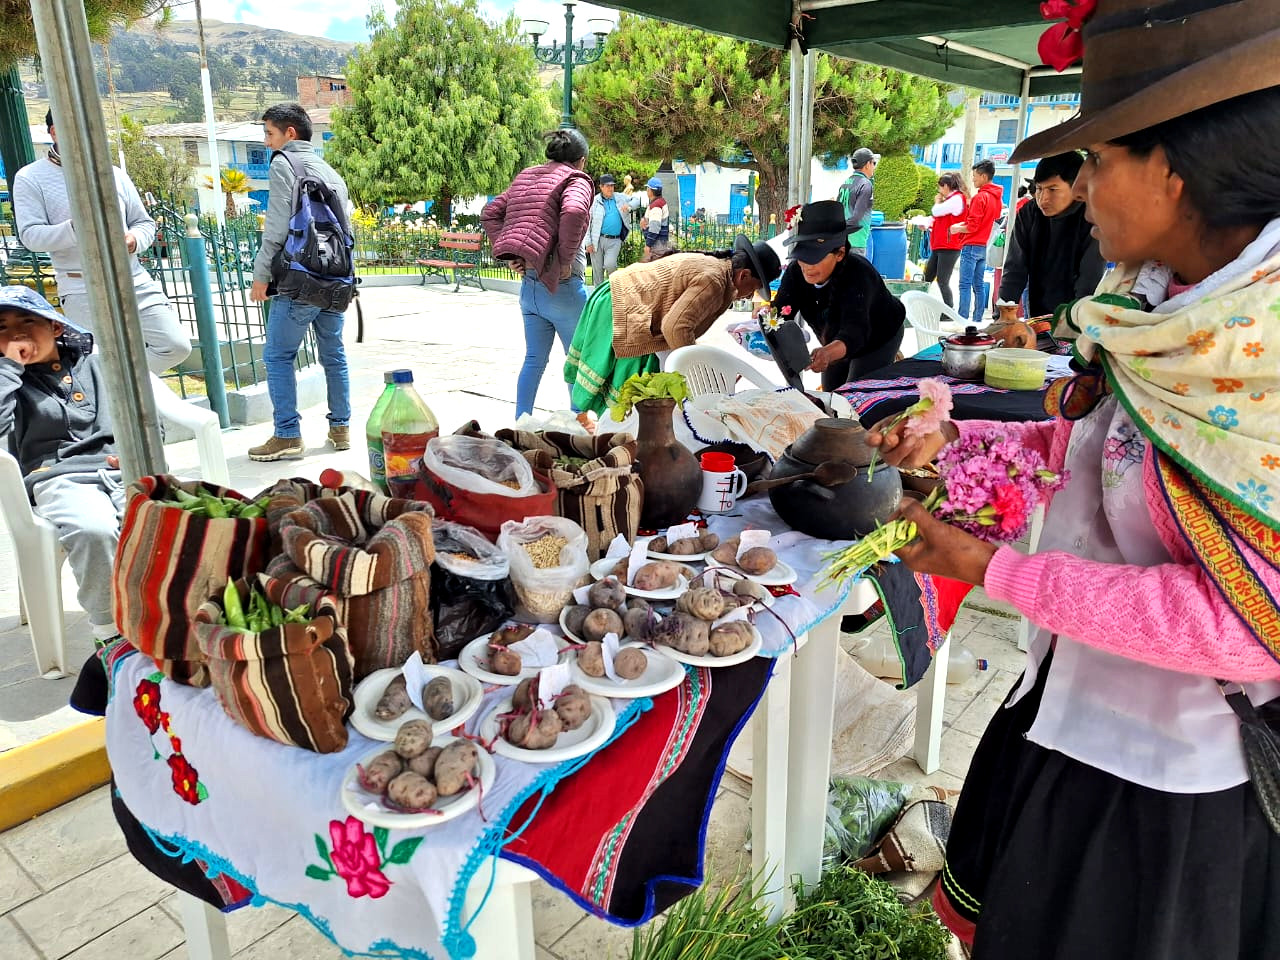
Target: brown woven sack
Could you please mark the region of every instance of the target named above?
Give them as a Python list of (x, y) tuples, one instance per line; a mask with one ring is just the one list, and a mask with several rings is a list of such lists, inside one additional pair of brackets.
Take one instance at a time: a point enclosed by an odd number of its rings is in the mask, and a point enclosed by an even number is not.
[(244, 499), (240, 493), (213, 485), (161, 475), (142, 478), (131, 486), (115, 561), (113, 577), (115, 623), (118, 630), (135, 647), (153, 659), (164, 674), (176, 682), (202, 687), (209, 683), (203, 655), (190, 627), (197, 609), (214, 593), (224, 588), (228, 580), (245, 579), (262, 571), (267, 563), (268, 529), (264, 518), (237, 519), (204, 517), (183, 509), (173, 501), (175, 487), (197, 497), (204, 492), (214, 496)]
[(358, 681), (378, 669), (401, 666), (416, 649), (427, 662), (436, 662), (437, 649), (429, 606), (430, 568), (435, 556), (431, 528), (433, 515), (429, 504), (391, 498), (370, 492), (348, 490), (336, 496), (317, 497), (280, 518), (279, 532), (282, 551), (268, 566), (270, 576), (323, 587), (334, 595), (340, 622), (345, 626)]
[[(305, 603), (310, 607), (307, 623), (284, 623), (256, 633), (221, 624), (224, 614), (222, 592), (202, 605), (195, 615), (194, 632), (207, 661), (212, 685), (222, 707), (230, 718), (258, 736), (321, 753), (340, 752), (347, 744), (348, 734), (345, 722), (353, 707), (353, 662), (334, 598), (322, 589), (299, 583), (289, 584), (262, 575), (259, 589), (274, 603), (290, 611)], [(243, 579), (235, 584), (244, 608), (249, 608), (249, 585)]]
[[(643, 501), (643, 483), (635, 470), (636, 442), (630, 434), (623, 433), (589, 436), (550, 431), (537, 432), (499, 430), (496, 438), (522, 451), (535, 470), (549, 473), (557, 491), (556, 514), (579, 524), (587, 532), (589, 557), (593, 562), (603, 556), (610, 542), (620, 533), (630, 541), (637, 535)], [(564, 464), (564, 458), (583, 460), (581, 464)]]

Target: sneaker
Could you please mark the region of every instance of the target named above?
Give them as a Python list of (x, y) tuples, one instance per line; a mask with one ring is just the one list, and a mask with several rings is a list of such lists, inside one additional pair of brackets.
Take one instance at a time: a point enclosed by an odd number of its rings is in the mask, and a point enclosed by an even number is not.
[(328, 432), (328, 438), (333, 447), (337, 451), (345, 451), (350, 449), (350, 434), (349, 427), (345, 425), (331, 426)]
[(302, 457), (305, 447), (300, 437), (290, 438), (273, 436), (265, 443), (249, 449), (248, 455), (251, 460), (258, 461), (274, 461), (291, 457)]

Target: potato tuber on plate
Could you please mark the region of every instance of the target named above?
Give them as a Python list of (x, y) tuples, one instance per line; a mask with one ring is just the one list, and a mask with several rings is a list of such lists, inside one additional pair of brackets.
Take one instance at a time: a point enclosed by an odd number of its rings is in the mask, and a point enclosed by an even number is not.
[(712, 552), (712, 559), (721, 564), (730, 565), (736, 565), (736, 556), (740, 541), (738, 537), (733, 537), (720, 543)]
[(475, 744), (468, 740), (459, 739), (452, 742), (444, 748), (436, 761), (434, 772), (435, 785), (439, 796), (446, 797), (458, 794), (466, 787), (478, 761), (478, 753)]
[(407, 765), (408, 769), (429, 779), (433, 779), (436, 762), (443, 748), (434, 745), (422, 754), (409, 760)]
[(669, 553), (668, 549), (669, 545), (666, 537), (659, 535), (650, 539), (648, 543), (648, 549), (650, 553), (664, 554)]
[(718, 590), (708, 587), (695, 587), (683, 593), (677, 601), (677, 610), (690, 614), (702, 620), (712, 621), (722, 616), (725, 609), (725, 599)]
[(424, 776), (411, 770), (406, 770), (395, 777), (388, 785), (386, 792), (387, 800), (402, 812), (411, 813), (421, 812), (431, 809), (437, 798), (437, 789), (433, 783)]
[(376, 719), (383, 721), (393, 720), (404, 714), (412, 704), (408, 695), (406, 679), (403, 674), (398, 674), (391, 679), (375, 707), (374, 712)]
[(591, 715), (592, 709), (589, 696), (576, 685), (568, 685), (555, 701), (554, 710), (566, 731), (575, 730), (582, 726)]
[(582, 637), (583, 623), (592, 608), (586, 605), (571, 605), (565, 608), (563, 621), (563, 625), (566, 631), (576, 637)]
[(626, 637), (633, 640), (647, 640), (650, 626), (656, 617), (648, 606), (640, 607), (632, 605), (634, 601), (628, 604), (628, 608), (623, 617), (624, 628)]
[(700, 546), (700, 539), (699, 537), (681, 539), (671, 544), (667, 553), (671, 555), (680, 556), (689, 556), (702, 553), (703, 552)]
[(660, 591), (676, 586), (680, 572), (682, 568), (676, 564), (668, 561), (659, 561), (643, 565), (637, 571), (632, 584), (635, 589), (646, 591)]
[(425, 686), (423, 693), (423, 700), (425, 711), (431, 719), (437, 721), (443, 720), (455, 713), (455, 703), (452, 683), (447, 676), (436, 676)]
[(709, 653), (716, 657), (726, 657), (740, 652), (750, 646), (754, 639), (754, 628), (745, 621), (730, 621), (711, 630), (709, 636)]
[(714, 551), (720, 543), (720, 538), (715, 534), (709, 531), (704, 531), (699, 538), (699, 548), (700, 552)]
[(388, 750), (378, 755), (365, 766), (357, 766), (359, 782), (363, 789), (376, 794), (382, 794), (392, 779), (402, 771), (404, 765), (401, 757), (393, 750)]
[[(603, 657), (603, 646), (600, 641), (589, 642), (577, 652), (577, 664), (584, 674), (596, 678), (600, 678), (606, 675)], [(520, 708), (520, 704), (515, 704), (516, 708)]]
[(502, 646), (508, 646), (513, 643), (526, 639), (534, 632), (535, 627), (526, 624), (508, 625), (500, 628), (491, 635), (490, 643)]
[(614, 660), (614, 669), (616, 674), (624, 680), (631, 680), (640, 677), (648, 669), (648, 660), (643, 650), (635, 647), (628, 647), (619, 651)]
[(613, 633), (620, 637), (625, 633), (625, 627), (622, 617), (612, 609), (601, 608), (592, 610), (585, 619), (581, 636), (587, 642), (601, 641), (607, 633)]
[(604, 608), (612, 610), (619, 609), (626, 599), (625, 589), (620, 581), (613, 577), (607, 577), (593, 584), (588, 590), (588, 606), (592, 609)]
[(549, 749), (554, 746), (556, 739), (563, 728), (563, 723), (554, 708), (533, 713), (521, 714), (513, 719), (508, 726), (505, 735), (507, 740), (517, 747), (533, 750)]
[(503, 647), (499, 649), (491, 649), (489, 656), (489, 669), (493, 673), (505, 676), (517, 676), (523, 671), (523, 663), (518, 653), (514, 652)]
[(653, 627), (650, 633), (651, 642), (665, 645), (691, 656), (705, 656), (709, 648), (709, 623), (683, 611), (676, 611)]
[(403, 723), (397, 731), (393, 746), (396, 753), (407, 761), (426, 752), (430, 748), (432, 740), (432, 726), (427, 720), (415, 719)]
[(518, 711), (531, 710), (535, 705), (538, 678), (536, 676), (523, 679), (516, 687), (512, 696), (513, 708)]
[(777, 555), (773, 550), (767, 547), (753, 547), (743, 553), (737, 561), (737, 566), (749, 575), (763, 575), (773, 569), (777, 564)]

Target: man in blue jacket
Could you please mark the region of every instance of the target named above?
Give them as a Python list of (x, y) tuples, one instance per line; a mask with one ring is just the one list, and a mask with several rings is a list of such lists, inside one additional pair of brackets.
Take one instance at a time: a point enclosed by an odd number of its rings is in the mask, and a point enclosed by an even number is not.
[(599, 181), (599, 191), (594, 198), (591, 207), (586, 251), (591, 258), (593, 273), (593, 282), (598, 284), (616, 270), (619, 252), (629, 230), (627, 225), (628, 205), (625, 198), (615, 196), (616, 182), (612, 174), (603, 174)]

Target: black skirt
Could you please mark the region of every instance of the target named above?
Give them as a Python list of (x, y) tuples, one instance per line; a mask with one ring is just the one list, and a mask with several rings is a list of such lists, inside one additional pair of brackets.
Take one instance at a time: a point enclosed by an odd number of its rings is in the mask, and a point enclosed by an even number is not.
[(933, 901), (942, 919), (973, 948), (973, 960), (1272, 960), (1280, 956), (1280, 837), (1269, 829), (1249, 784), (1206, 794), (1174, 794), (1139, 786), (1031, 742), (1024, 736), (1035, 718), (1051, 663), (1046, 659), (1034, 689), (1013, 707), (999, 709), (977, 748), (957, 808), (947, 848), (947, 864)]

